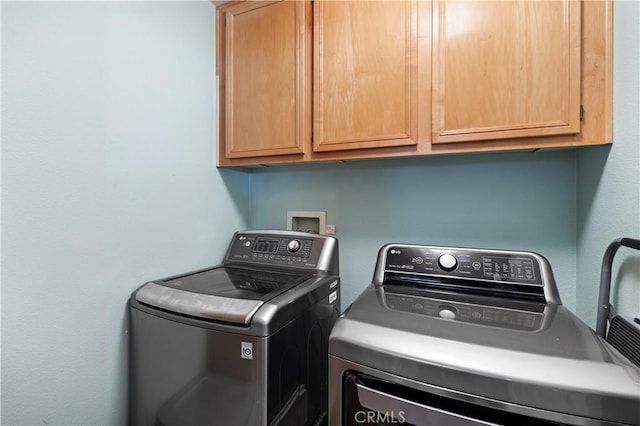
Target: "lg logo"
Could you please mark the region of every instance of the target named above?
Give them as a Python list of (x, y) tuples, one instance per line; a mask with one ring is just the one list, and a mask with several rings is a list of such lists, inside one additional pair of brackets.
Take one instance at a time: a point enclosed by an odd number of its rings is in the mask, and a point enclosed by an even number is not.
[(253, 358), (253, 347), (252, 343), (248, 342), (241, 342), (241, 358), (243, 359), (247, 359), (252, 360)]
[(357, 424), (378, 424), (382, 423), (387, 424), (400, 424), (405, 422), (406, 420), (404, 411), (392, 412), (384, 412), (384, 413), (372, 411), (357, 411), (354, 416), (354, 419)]

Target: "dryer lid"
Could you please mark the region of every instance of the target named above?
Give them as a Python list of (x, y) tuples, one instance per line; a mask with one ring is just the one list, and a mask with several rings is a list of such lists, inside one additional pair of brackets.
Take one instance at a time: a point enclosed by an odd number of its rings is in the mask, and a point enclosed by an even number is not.
[(311, 275), (266, 270), (225, 267), (218, 267), (206, 270), (147, 283), (136, 294), (136, 300), (151, 306), (175, 313), (201, 318), (248, 325), (256, 311), (266, 302), (309, 279)]

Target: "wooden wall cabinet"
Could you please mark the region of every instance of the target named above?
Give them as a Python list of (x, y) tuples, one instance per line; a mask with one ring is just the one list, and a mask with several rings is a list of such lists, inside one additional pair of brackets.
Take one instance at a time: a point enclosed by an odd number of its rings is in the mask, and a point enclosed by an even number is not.
[(331, 151), (409, 145), (417, 145), (418, 138), (417, 123), (418, 119), (417, 58), (417, 1), (322, 1), (314, 3), (314, 83), (313, 98), (314, 102), (313, 145), (314, 151)]
[(310, 76), (311, 54), (310, 22), (311, 4), (307, 2), (285, 1), (241, 2), (230, 5), (225, 9), (224, 35), (223, 39), (225, 56), (223, 80), (224, 90), (219, 107), (224, 113), (224, 158), (249, 158), (290, 154), (302, 154), (307, 150), (311, 140), (310, 114), (311, 110)]
[(612, 31), (611, 2), (570, 0), (546, 1), (409, 0), (405, 1), (319, 1), (233, 2), (218, 7), (219, 144), (218, 166), (234, 166), (506, 150), (577, 146), (610, 143), (612, 112)]
[(433, 143), (443, 143), (580, 133), (580, 87), (581, 3), (577, 1), (525, 1), (433, 1), (433, 54), (434, 60), (432, 84), (433, 102)]

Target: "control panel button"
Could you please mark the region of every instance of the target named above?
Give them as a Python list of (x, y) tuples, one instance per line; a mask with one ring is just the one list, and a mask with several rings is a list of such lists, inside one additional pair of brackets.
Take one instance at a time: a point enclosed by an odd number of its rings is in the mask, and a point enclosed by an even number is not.
[(440, 268), (446, 271), (453, 271), (457, 266), (458, 262), (456, 258), (452, 255), (448, 254), (442, 254), (438, 259), (438, 264)]
[(456, 318), (457, 310), (455, 307), (448, 305), (442, 305), (438, 307), (440, 308), (438, 313), (439, 317), (446, 319), (454, 320)]
[(287, 248), (290, 252), (294, 252), (294, 253), (300, 250), (301, 246), (301, 242), (298, 240), (292, 240), (288, 243)]

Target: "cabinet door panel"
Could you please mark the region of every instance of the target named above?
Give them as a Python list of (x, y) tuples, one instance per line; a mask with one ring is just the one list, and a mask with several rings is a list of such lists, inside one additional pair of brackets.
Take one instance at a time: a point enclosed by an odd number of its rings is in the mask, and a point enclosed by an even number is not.
[(416, 145), (417, 138), (417, 1), (316, 1), (314, 5), (314, 151), (328, 151), (406, 145)]
[(311, 105), (310, 88), (311, 7), (309, 2), (280, 1), (276, 2), (246, 2), (226, 8), (226, 61), (225, 124), (226, 158), (238, 158), (303, 153), (306, 145), (310, 145), (310, 109)]
[(507, 1), (434, 1), (433, 3), (433, 41), (434, 51), (432, 96), (433, 102), (432, 143), (442, 143), (579, 133), (580, 129), (580, 49), (581, 27), (580, 2), (571, 0), (553, 1), (512, 0)]

